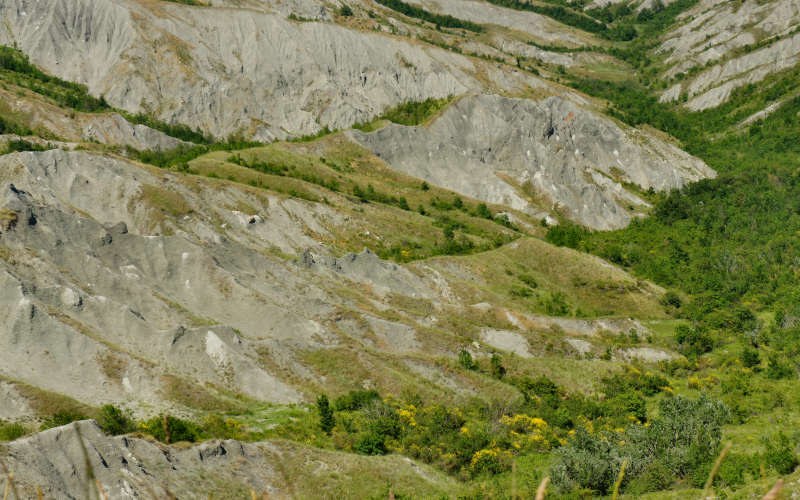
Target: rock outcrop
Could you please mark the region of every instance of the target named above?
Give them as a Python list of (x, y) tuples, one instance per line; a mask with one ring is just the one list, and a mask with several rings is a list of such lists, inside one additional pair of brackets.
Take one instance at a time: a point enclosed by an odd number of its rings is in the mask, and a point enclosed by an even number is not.
[(8, 444), (0, 453), (3, 465), (13, 473), (13, 489), (9, 487), (10, 498), (36, 498), (39, 490), (47, 498), (81, 499), (98, 497), (113, 500), (144, 498), (234, 498), (249, 499), (253, 496), (275, 498), (306, 498), (310, 495), (320, 495), (303, 480), (329, 470), (326, 486), (331, 490), (346, 488), (351, 476), (358, 477), (361, 491), (370, 490), (370, 482), (356, 472), (367, 465), (376, 475), (375, 488), (381, 488), (388, 473), (401, 484), (394, 486), (400, 489), (412, 483), (417, 490), (436, 497), (448, 489), (458, 488), (454, 481), (427, 467), (398, 456), (374, 458), (327, 451), (281, 441), (241, 442), (234, 440), (214, 440), (191, 446), (169, 446), (135, 437), (126, 436), (112, 437), (104, 435), (94, 421), (88, 420), (50, 429)]

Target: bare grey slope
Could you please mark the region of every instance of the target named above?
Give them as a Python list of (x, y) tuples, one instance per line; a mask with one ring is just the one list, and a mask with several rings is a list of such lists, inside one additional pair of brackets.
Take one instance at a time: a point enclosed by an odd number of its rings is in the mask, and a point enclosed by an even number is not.
[[(0, 4), (0, 15), (7, 29), (0, 30), (0, 44), (16, 44), (46, 70), (68, 80), (86, 83), (94, 95), (104, 95), (112, 104), (130, 111), (151, 111), (163, 119), (192, 125), (221, 137), (238, 132), (262, 140), (312, 133), (323, 127), (342, 128), (369, 119), (391, 106), (404, 102), (480, 90), (485, 85), (475, 76), (487, 64), (436, 48), (385, 35), (355, 31), (329, 23), (298, 23), (268, 12), (231, 8), (193, 8), (172, 4), (145, 4), (129, 0), (67, 0), (56, 2), (13, 0)], [(537, 81), (522, 74), (506, 75), (494, 68), (483, 71), (495, 85), (510, 89), (522, 88)]]
[[(15, 488), (19, 495), (11, 498), (35, 498), (39, 487), (45, 498), (82, 499), (95, 497), (100, 487), (104, 497), (111, 500), (173, 498), (251, 498), (251, 492), (271, 498), (305, 498), (309, 488), (292, 482), (307, 475), (320, 474), (322, 470), (330, 470), (329, 485), (334, 489), (369, 463), (370, 470), (379, 475), (391, 469), (394, 477), (420, 484), (420, 490), (457, 487), (454, 481), (424, 465), (418, 465), (402, 457), (359, 457), (354, 455), (320, 450), (280, 441), (242, 442), (231, 440), (215, 440), (188, 447), (167, 446), (135, 437), (106, 437), (94, 421), (81, 421), (62, 427), (51, 429), (9, 444), (6, 450), (0, 450), (0, 458), (14, 474)], [(297, 463), (297, 470), (287, 470), (288, 463)]]
[[(796, 0), (778, 0), (766, 3), (750, 0), (737, 4), (715, 0), (706, 0), (681, 15), (682, 23), (666, 35), (657, 52), (667, 55), (665, 61), (669, 66), (663, 77), (668, 78), (689, 73), (690, 77), (673, 84), (662, 95), (661, 101), (674, 101), (684, 94), (689, 98), (685, 106), (693, 110), (701, 110), (715, 107), (728, 100), (734, 90), (745, 85), (760, 82), (769, 75), (796, 66), (800, 60), (800, 34), (797, 29), (800, 22), (800, 2)], [(756, 48), (748, 51), (748, 46)]]
[[(410, 370), (433, 359), (453, 357), (466, 332), (436, 327), (436, 316), (462, 315), (472, 302), (455, 291), (465, 282), (480, 284), (484, 279), (444, 258), (408, 266), (385, 262), (369, 251), (335, 258), (324, 242), (369, 222), (358, 220), (360, 211), (340, 211), (327, 204), (282, 197), (260, 189), (175, 174), (92, 153), (56, 151), (7, 154), (0, 159), (0, 349), (4, 354), (0, 378), (68, 396), (93, 406), (113, 402), (141, 412), (208, 404), (186, 401), (188, 388), (217, 397), (232, 394), (256, 400), (285, 403), (307, 400), (309, 391), (339, 374), (321, 372), (307, 357), (337, 349), (373, 356), (363, 361), (380, 378), (384, 362), (399, 377), (394, 355)], [(444, 377), (428, 386), (449, 394), (472, 391), (471, 382)], [(34, 413), (13, 386), (2, 391), (15, 406), (14, 416)], [(605, 264), (609, 280), (631, 281), (625, 273)], [(328, 193), (338, 203), (348, 203), (344, 196)], [(640, 293), (650, 302), (654, 293), (644, 288)], [(370, 374), (360, 382), (369, 385)]]
[(622, 181), (661, 191), (680, 187), (689, 182), (716, 175), (704, 163), (673, 146), (639, 130), (622, 128), (612, 121), (585, 110), (563, 98), (551, 97), (538, 102), (487, 95), (460, 98), (429, 125), (418, 127), (390, 125), (373, 133), (351, 132), (353, 138), (371, 149), (392, 167), (411, 175), (488, 202), (507, 205), (519, 210), (535, 211), (531, 196), (545, 199), (546, 208), (596, 229), (611, 229), (626, 226), (633, 215), (629, 212), (628, 205), (643, 206), (646, 202), (623, 188)]

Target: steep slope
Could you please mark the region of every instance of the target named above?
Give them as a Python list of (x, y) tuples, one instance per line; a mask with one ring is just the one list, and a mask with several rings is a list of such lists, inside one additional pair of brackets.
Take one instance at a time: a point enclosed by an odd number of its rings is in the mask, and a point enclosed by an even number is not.
[[(93, 405), (109, 402), (170, 406), (221, 407), (239, 405), (231, 396), (274, 402), (297, 402), (320, 385), (339, 390), (352, 383), (317, 371), (315, 352), (347, 354), (354, 346), (374, 354), (354, 362), (371, 368), (393, 362), (393, 357), (425, 359), (454, 356), (458, 345), (478, 336), (493, 320), (479, 316), (456, 332), (449, 323), (472, 303), (486, 300), (504, 306), (540, 309), (535, 300), (511, 301), (510, 290), (480, 291), (488, 281), (446, 259), (405, 268), (381, 260), (369, 251), (336, 259), (321, 241), (334, 240), (362, 225), (373, 229), (375, 239), (388, 238), (400, 217), (423, 218), (392, 207), (372, 209), (394, 213), (392, 225), (368, 224), (372, 215), (352, 211), (352, 202), (334, 192), (325, 192), (333, 205), (300, 201), (238, 184), (165, 173), (94, 153), (53, 151), (9, 154), (0, 158), (3, 187), (2, 270), (2, 351), (11, 353), (0, 374), (8, 380), (28, 384)], [(644, 286), (603, 303), (632, 313), (659, 314), (659, 290)], [(585, 269), (576, 269), (568, 275), (595, 274), (600, 281), (632, 281), (612, 268), (605, 271), (602, 262), (587, 261)], [(546, 262), (531, 261), (534, 272), (541, 273), (541, 295), (571, 285), (548, 278)], [(427, 388), (443, 395), (475, 391), (475, 381), (463, 380)], [(407, 367), (391, 378), (376, 377), (376, 385), (418, 384)], [(194, 387), (195, 397), (179, 388)]]
[(622, 129), (611, 121), (587, 111), (564, 99), (551, 97), (538, 102), (483, 95), (460, 98), (431, 123), (420, 127), (389, 126), (368, 135), (354, 130), (350, 136), (371, 149), (393, 168), (475, 198), (525, 211), (535, 211), (536, 203), (551, 213), (558, 213), (593, 228), (606, 229), (625, 227), (635, 214), (633, 209), (647, 206), (646, 202), (623, 188), (622, 183), (634, 184), (643, 189), (669, 190), (715, 174), (703, 162), (643, 131)]
[(451, 95), (484, 88), (477, 73), (488, 75), (488, 82), (510, 90), (537, 84), (535, 79), (521, 74), (508, 74), (462, 56), (389, 36), (355, 31), (327, 23), (297, 23), (273, 14), (243, 9), (194, 8), (180, 5), (84, 0), (51, 3), (19, 1), (3, 3), (0, 13), (8, 28), (0, 33), (0, 43), (18, 46), (32, 57), (33, 61), (64, 79), (85, 83), (95, 95), (104, 95), (110, 103), (133, 112), (150, 110), (165, 121), (187, 123), (221, 137), (240, 132), (260, 140), (313, 133), (324, 127), (341, 128), (366, 120), (399, 102)]

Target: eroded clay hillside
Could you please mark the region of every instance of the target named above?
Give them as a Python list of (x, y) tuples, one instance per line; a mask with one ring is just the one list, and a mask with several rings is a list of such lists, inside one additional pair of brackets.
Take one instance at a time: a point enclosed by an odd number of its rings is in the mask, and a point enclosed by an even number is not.
[[(797, 99), (798, 7), (796, 1), (523, 2), (503, 1), (7, 0), (0, 2), (0, 433), (33, 434), (0, 446), (0, 465), (12, 471), (16, 498), (250, 497), (262, 493), (282, 498), (493, 497), (517, 487), (517, 464), (527, 473), (522, 489), (531, 494), (545, 474), (552, 474), (556, 493), (611, 490), (590, 477), (617, 478), (620, 464), (630, 467), (625, 493), (634, 495), (676, 487), (700, 498), (695, 470), (710, 469), (725, 431), (737, 441), (736, 454), (751, 453), (747, 411), (700, 398), (701, 389), (743, 400), (724, 370), (735, 370), (723, 330), (739, 320), (757, 348), (773, 312), (749, 316), (737, 308), (710, 335), (691, 304), (698, 280), (683, 288), (658, 285), (688, 267), (689, 254), (666, 233), (653, 231), (651, 242), (612, 240), (629, 228), (633, 233), (655, 218), (673, 229), (709, 203), (714, 216), (728, 217), (712, 200), (681, 202), (678, 191), (703, 194), (737, 154), (704, 156), (719, 138), (757, 136), (760, 119)], [(608, 468), (582, 477), (569, 464), (576, 431), (596, 425), (605, 442), (630, 442), (661, 429), (672, 401), (714, 423), (701, 463), (691, 470), (680, 461), (693, 454), (671, 443), (680, 457), (664, 465), (647, 455), (631, 463), (623, 448), (591, 463)], [(729, 277), (745, 267), (728, 251), (707, 268), (729, 270)], [(335, 425), (326, 427), (321, 394), (331, 394)], [(778, 467), (762, 456), (759, 489)], [(109, 432), (109, 411), (119, 411), (128, 426)], [(668, 247), (668, 255), (643, 270), (640, 264)], [(678, 435), (702, 419), (683, 415)], [(174, 446), (176, 440), (227, 439)], [(92, 422), (62, 423), (95, 416), (107, 433)], [(791, 407), (789, 395), (769, 409)]]

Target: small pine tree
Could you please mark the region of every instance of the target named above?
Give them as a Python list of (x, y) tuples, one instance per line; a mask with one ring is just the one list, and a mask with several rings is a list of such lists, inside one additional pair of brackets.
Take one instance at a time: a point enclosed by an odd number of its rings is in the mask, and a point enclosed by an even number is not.
[(502, 358), (497, 354), (493, 354), (491, 358), (491, 374), (496, 378), (501, 379), (506, 373), (506, 368), (502, 364)]
[(335, 418), (328, 399), (326, 395), (322, 393), (317, 400), (317, 408), (320, 419), (320, 427), (322, 431), (329, 435), (335, 425)]
[(465, 349), (461, 349), (459, 353), (459, 364), (464, 368), (468, 370), (474, 370), (476, 367), (472, 356), (470, 352)]
[(761, 360), (758, 351), (749, 347), (745, 347), (740, 358), (744, 367), (748, 368), (752, 368), (756, 367), (761, 364)]

